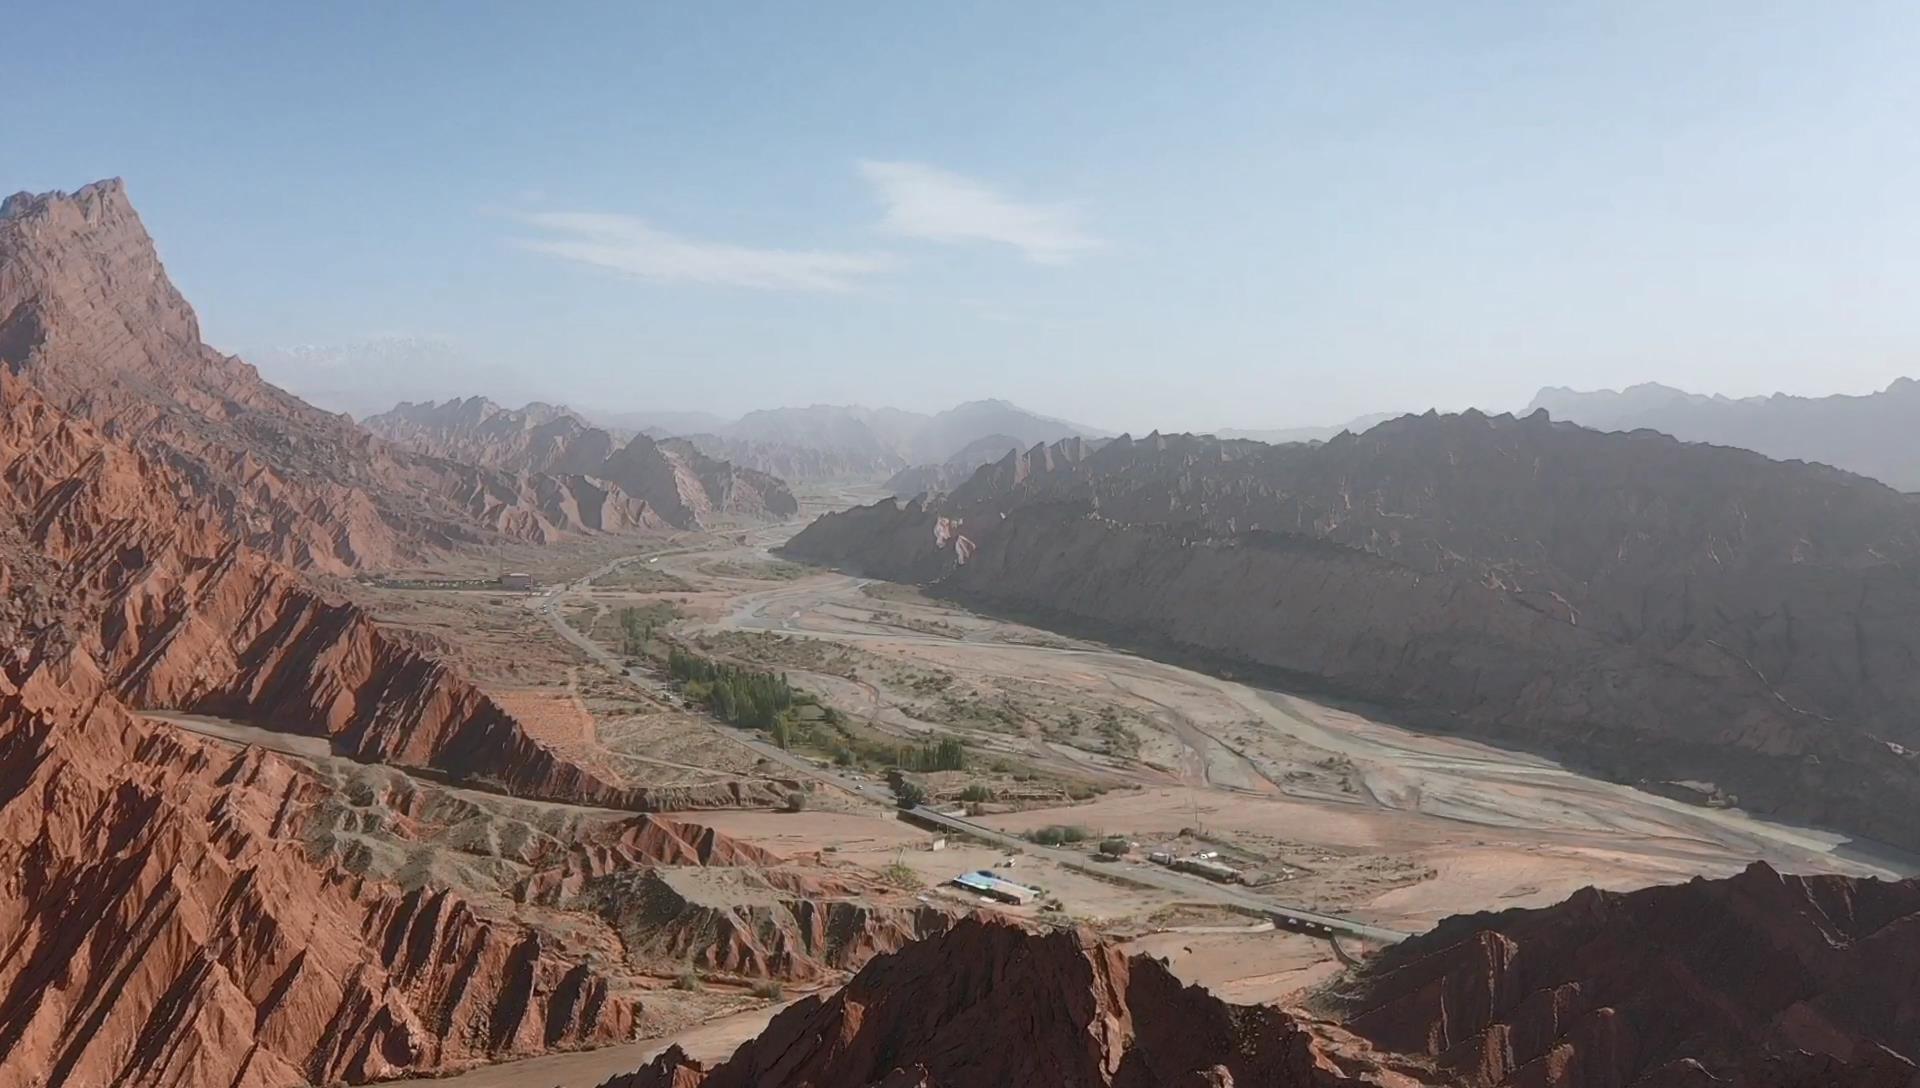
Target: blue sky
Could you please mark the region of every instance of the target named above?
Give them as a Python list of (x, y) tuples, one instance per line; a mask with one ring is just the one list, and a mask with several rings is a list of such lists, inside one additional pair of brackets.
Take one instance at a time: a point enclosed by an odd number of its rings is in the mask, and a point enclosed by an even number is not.
[[(1333, 423), (1370, 410), (1521, 406), (1539, 385), (1614, 386), (1651, 379), (1721, 393), (1864, 391), (1920, 370), (1920, 9), (1906, 4), (1697, 3), (1568, 4), (638, 5), (32, 5), (10, 14), (2, 189), (46, 190), (120, 174), (214, 344), (275, 360), (272, 348), (385, 340), (431, 344), (436, 362), (354, 376), (376, 401), (389, 391), (547, 396), (605, 408), (718, 409), (848, 401), (929, 409), (990, 394), (1113, 430)], [(323, 378), (280, 360), (268, 372), (298, 390)]]

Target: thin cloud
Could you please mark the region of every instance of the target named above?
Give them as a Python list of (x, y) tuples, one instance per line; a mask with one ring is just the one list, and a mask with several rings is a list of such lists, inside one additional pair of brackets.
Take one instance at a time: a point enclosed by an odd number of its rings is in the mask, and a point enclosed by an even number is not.
[(860, 172), (874, 186), (886, 208), (881, 228), (895, 235), (944, 243), (987, 242), (1009, 245), (1037, 264), (1064, 264), (1104, 244), (1081, 229), (1077, 208), (1069, 204), (1032, 204), (1013, 201), (980, 182), (934, 167), (918, 163), (861, 161)]
[(780, 290), (843, 292), (858, 287), (862, 279), (892, 267), (892, 259), (884, 254), (812, 250), (767, 249), (688, 239), (655, 228), (640, 218), (625, 215), (578, 212), (532, 212), (518, 216), (524, 224), (547, 233), (547, 238), (515, 240), (524, 249), (613, 270), (659, 283), (694, 283)]

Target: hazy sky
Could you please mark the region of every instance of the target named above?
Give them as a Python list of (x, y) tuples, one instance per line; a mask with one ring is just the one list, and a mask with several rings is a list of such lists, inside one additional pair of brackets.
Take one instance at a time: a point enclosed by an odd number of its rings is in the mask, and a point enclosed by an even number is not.
[[(8, 13), (0, 188), (44, 190), (121, 174), (213, 343), (231, 350), (400, 338), (427, 343), (436, 368), (411, 380), (445, 393), (542, 394), (596, 407), (710, 409), (853, 401), (926, 409), (989, 395), (1114, 430), (1332, 423), (1370, 410), (1522, 405), (1539, 385), (1613, 386), (1651, 379), (1721, 393), (1867, 391), (1920, 367), (1920, 5), (1663, 2), (1641, 4), (617, 4), (24, 5)], [(383, 376), (405, 385), (406, 351), (392, 351)]]

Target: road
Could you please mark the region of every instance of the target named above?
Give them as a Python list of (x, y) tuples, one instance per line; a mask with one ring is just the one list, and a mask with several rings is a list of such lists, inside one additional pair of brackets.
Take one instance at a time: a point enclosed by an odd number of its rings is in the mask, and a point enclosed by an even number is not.
[[(1258, 912), (1273, 919), (1278, 926), (1318, 936), (1344, 935), (1388, 945), (1406, 939), (1408, 934), (1354, 920), (1295, 907), (1233, 887), (1186, 876), (1151, 864), (1096, 861), (1075, 851), (1042, 846), (964, 818), (948, 815), (922, 805), (905, 812), (922, 823), (1045, 858), (1067, 867), (1111, 880), (1115, 876), (1191, 898)], [(670, 686), (644, 668), (628, 668), (618, 656), (569, 625), (561, 614), (560, 605), (594, 581), (629, 563), (701, 550), (692, 547), (617, 559), (574, 581), (553, 587), (538, 599), (538, 609), (561, 637), (654, 698), (673, 698)], [(882, 805), (893, 806), (897, 800), (889, 787), (871, 780), (841, 774), (702, 714), (699, 719), (714, 733), (804, 777)]]

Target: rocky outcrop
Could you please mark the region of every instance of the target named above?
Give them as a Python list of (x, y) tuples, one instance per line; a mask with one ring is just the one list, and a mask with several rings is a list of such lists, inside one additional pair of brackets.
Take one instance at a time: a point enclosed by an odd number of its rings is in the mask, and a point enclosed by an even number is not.
[(1920, 651), (1920, 506), (1873, 482), (1818, 466), (1772, 462), (1742, 451), (1686, 445), (1656, 434), (1606, 435), (1546, 420), (1468, 415), (1407, 417), (1321, 445), (1277, 447), (1175, 435), (1040, 447), (1003, 458), (933, 505), (886, 503), (821, 519), (789, 544), (796, 556), (924, 583), (979, 603), (1094, 627), (1103, 634), (1385, 704), (1411, 724), (1466, 731), (1573, 759), (1617, 777), (1712, 781), (1752, 808), (1912, 845), (1920, 836), (1900, 814), (1920, 799), (1920, 676), (1902, 665)]
[(788, 517), (797, 511), (797, 502), (780, 478), (711, 457), (692, 443), (676, 440), (658, 442), (642, 433), (621, 439), (606, 430), (591, 426), (568, 410), (537, 403), (515, 411), (475, 397), (438, 404), (404, 404), (364, 422), (375, 434), (419, 452), (516, 473), (579, 474), (618, 496), (631, 497), (668, 525), (684, 529), (707, 527), (726, 518), (767, 520)]
[(567, 532), (628, 530), (646, 525), (646, 512), (579, 479), (546, 479), (424, 456), (377, 440), (346, 418), (320, 411), (262, 380), (253, 367), (202, 344), (196, 315), (170, 281), (120, 181), (89, 185), (75, 193), (17, 194), (0, 206), (0, 365), (69, 415), (88, 421), (145, 456), (171, 464), (180, 482), (218, 514), (229, 534), (262, 554), (300, 568), (337, 572), (394, 566), (446, 548), (506, 539), (543, 543)]
[(806, 997), (775, 1017), (764, 1032), (722, 1063), (708, 1068), (672, 1047), (643, 1070), (608, 1081), (604, 1088), (995, 1088), (1008, 1085), (1049, 1085), (1064, 1088), (1136, 1088), (1228, 1086), (1411, 1085), (1425, 1082), (1421, 1066), (1384, 1057), (1327, 1026), (1306, 1024), (1275, 1008), (1230, 1006), (1197, 987), (1183, 986), (1158, 960), (1129, 956), (1082, 930), (1034, 934), (1004, 922), (965, 919), (949, 931), (870, 962), (850, 983), (828, 998)]
[(617, 932), (626, 958), (669, 974), (688, 969), (739, 977), (819, 981), (950, 925), (953, 913), (916, 901), (853, 868), (834, 870), (791, 864), (786, 859), (703, 826), (646, 814), (616, 823), (580, 829), (553, 855), (533, 859), (533, 870), (511, 890), (517, 902), (596, 914)]
[(1920, 453), (1906, 437), (1920, 428), (1920, 382), (1906, 376), (1893, 381), (1885, 390), (1857, 396), (1800, 397), (1783, 394), (1736, 398), (1695, 394), (1650, 382), (1620, 390), (1579, 391), (1552, 387), (1540, 389), (1527, 410), (1545, 409), (1555, 418), (1602, 430), (1623, 431), (1651, 429), (1691, 442), (1704, 442), (1756, 451), (1770, 457), (1823, 463), (1874, 478), (1903, 491), (1920, 491)]
[(294, 1083), (352, 1083), (631, 1038), (638, 1006), (590, 968), (554, 954), (528, 929), (483, 917), (449, 893), (401, 890), (312, 863), (300, 843), (304, 822), (322, 790), (306, 773), (259, 749), (229, 750), (138, 719), (118, 706), (83, 656), (8, 671), (0, 682), (0, 868), (12, 876), (0, 884), (0, 1082), (76, 1088), (101, 1084), (275, 1088)]
[(0, 580), (32, 587), (42, 598), (38, 614), (0, 615), (0, 630), (26, 662), (79, 650), (95, 663), (118, 697), (136, 707), (187, 710), (251, 721), (281, 731), (328, 737), (336, 750), (358, 759), (434, 768), (461, 778), (482, 779), (519, 794), (637, 809), (778, 803), (788, 785), (746, 782), (654, 789), (612, 783), (533, 740), (513, 717), (457, 672), (378, 627), (352, 604), (320, 594), (297, 574), (230, 540), (221, 511), (198, 495), (176, 466), (110, 440), (89, 424), (62, 412), (16, 378), (0, 373), (0, 459), (14, 545), (0, 553)]
[(949, 491), (969, 479), (982, 466), (1000, 461), (1011, 453), (1019, 453), (1023, 447), (1019, 441), (1007, 435), (990, 435), (969, 443), (945, 461), (937, 464), (916, 465), (902, 470), (888, 479), (885, 485), (887, 492), (897, 497), (912, 497), (930, 493)]
[(1380, 956), (1348, 988), (1323, 1000), (1354, 1030), (1384, 1048), (1430, 1056), (1468, 1084), (1550, 1086), (1864, 1084), (1902, 1086), (1920, 1082), (1920, 987), (1920, 879), (1893, 883), (1828, 876), (1788, 877), (1758, 863), (1734, 878), (1619, 893), (1585, 890), (1555, 907), (1456, 917)]

